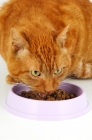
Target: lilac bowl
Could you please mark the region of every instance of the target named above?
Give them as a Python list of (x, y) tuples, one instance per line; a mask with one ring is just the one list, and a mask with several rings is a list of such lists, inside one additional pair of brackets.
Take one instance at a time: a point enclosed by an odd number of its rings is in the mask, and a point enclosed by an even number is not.
[(60, 84), (59, 89), (61, 88), (69, 93), (75, 93), (77, 97), (72, 99), (56, 101), (48, 101), (38, 100), (28, 99), (17, 95), (22, 93), (20, 92), (26, 90), (26, 91), (31, 90), (25, 85), (21, 84), (17, 84), (11, 88), (7, 100), (6, 98), (5, 106), (6, 110), (15, 115), (26, 118), (34, 120), (55, 121), (75, 118), (78, 117), (79, 117), (87, 113), (89, 110), (90, 109), (89, 104), (86, 97), (85, 92), (79, 86), (68, 83), (61, 83), (61, 86)]

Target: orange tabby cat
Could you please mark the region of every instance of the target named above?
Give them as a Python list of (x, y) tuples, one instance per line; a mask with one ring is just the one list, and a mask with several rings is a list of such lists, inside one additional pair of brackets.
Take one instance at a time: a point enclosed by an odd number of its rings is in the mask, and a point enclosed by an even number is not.
[(33, 90), (37, 90), (39, 92), (43, 94), (50, 93), (57, 88), (61, 81), (69, 75), (73, 75), (78, 78), (92, 78), (92, 4), (87, 0), (10, 0), (2, 6), (0, 10), (0, 53), (6, 62), (9, 71), (9, 75), (5, 78), (8, 83), (22, 82), (30, 86)]

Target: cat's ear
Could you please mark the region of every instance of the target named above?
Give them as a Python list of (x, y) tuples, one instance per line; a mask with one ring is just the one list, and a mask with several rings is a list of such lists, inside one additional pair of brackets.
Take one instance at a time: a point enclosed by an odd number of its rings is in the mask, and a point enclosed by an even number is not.
[(67, 36), (67, 32), (69, 31), (69, 25), (67, 25), (61, 33), (60, 32), (56, 39), (57, 44), (61, 47), (64, 47)]
[(22, 36), (15, 28), (11, 28), (10, 33), (12, 41), (12, 46), (13, 52), (17, 53), (19, 50), (23, 50), (27, 44), (26, 40), (22, 37)]

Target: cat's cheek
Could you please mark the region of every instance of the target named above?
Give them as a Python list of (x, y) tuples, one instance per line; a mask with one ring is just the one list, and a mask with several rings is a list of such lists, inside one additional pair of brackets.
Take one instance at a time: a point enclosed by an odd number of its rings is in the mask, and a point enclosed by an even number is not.
[(68, 69), (66, 69), (61, 75), (57, 75), (57, 80), (61, 82), (67, 77), (68, 73)]
[(22, 75), (18, 75), (20, 76), (18, 77), (21, 82), (29, 86), (30, 87), (35, 84), (37, 80), (34, 79), (28, 76), (30, 75), (26, 74), (20, 74)]
[(34, 80), (38, 80), (42, 78), (39, 76), (33, 76), (30, 74), (29, 73), (29, 77)]

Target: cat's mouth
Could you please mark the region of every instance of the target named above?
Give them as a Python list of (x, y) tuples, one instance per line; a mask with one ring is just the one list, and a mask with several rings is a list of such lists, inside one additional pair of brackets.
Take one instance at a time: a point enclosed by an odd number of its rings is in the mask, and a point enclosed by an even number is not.
[(54, 92), (53, 91), (51, 92), (47, 92), (41, 93), (40, 91), (39, 96), (44, 97), (48, 95), (50, 95)]
[(44, 97), (48, 94), (50, 93), (39, 93), (39, 96)]

